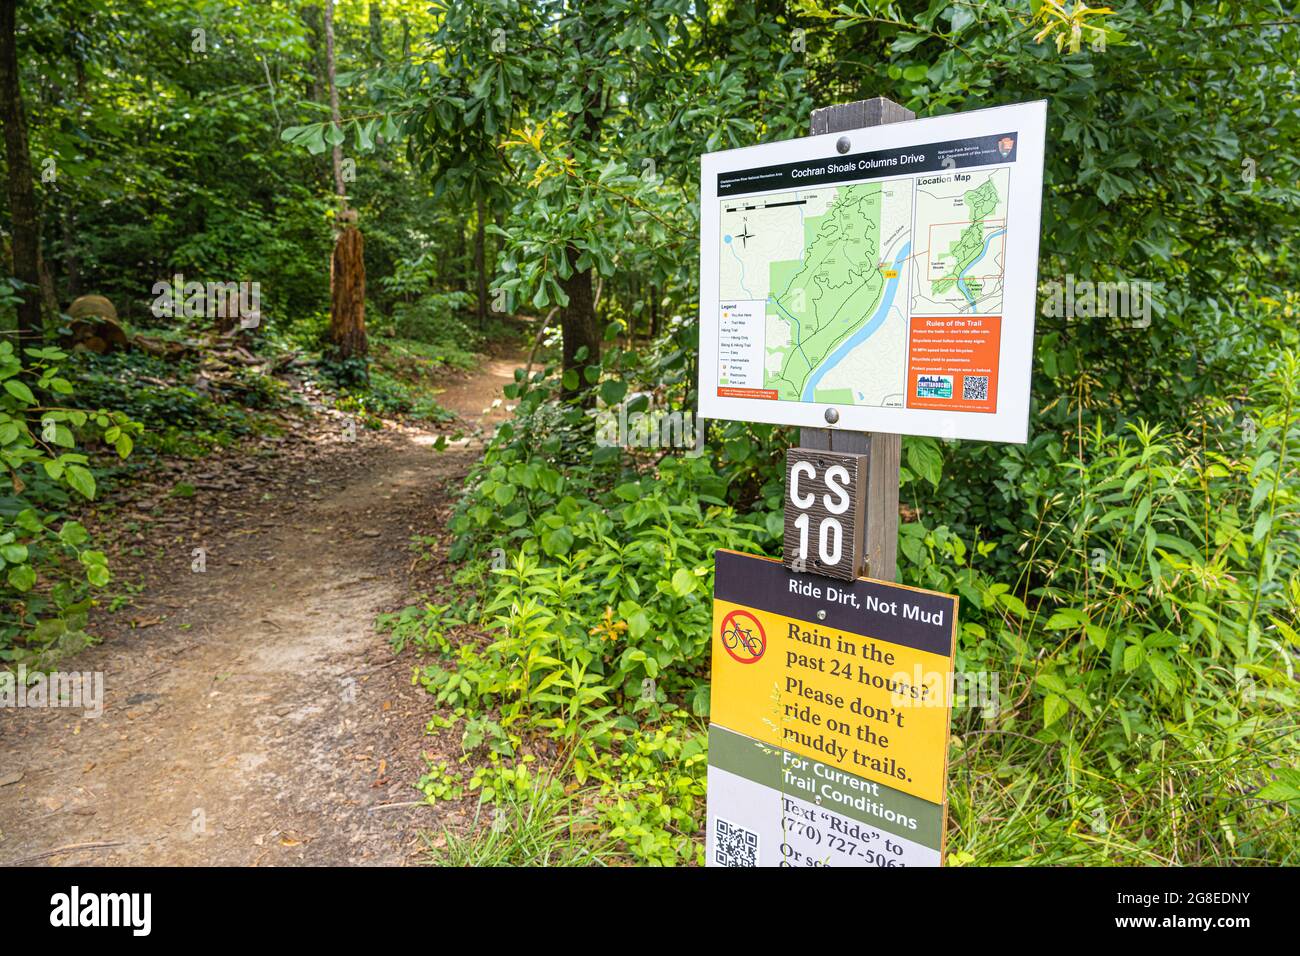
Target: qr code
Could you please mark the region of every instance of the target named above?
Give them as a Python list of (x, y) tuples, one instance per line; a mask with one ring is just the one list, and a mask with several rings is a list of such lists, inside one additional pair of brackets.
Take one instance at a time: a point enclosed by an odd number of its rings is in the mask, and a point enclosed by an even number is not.
[(988, 376), (964, 376), (963, 381), (963, 400), (986, 400), (988, 396)]
[(758, 867), (759, 834), (717, 817), (715, 824), (714, 838), (714, 861), (717, 865), (725, 867)]

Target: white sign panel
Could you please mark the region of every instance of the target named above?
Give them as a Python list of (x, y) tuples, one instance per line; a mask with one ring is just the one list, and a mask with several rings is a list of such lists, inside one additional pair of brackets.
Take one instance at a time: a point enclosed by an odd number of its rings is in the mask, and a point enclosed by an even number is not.
[(700, 415), (705, 418), (1022, 443), (1027, 439), (1046, 115), (1045, 100), (706, 154), (701, 159)]

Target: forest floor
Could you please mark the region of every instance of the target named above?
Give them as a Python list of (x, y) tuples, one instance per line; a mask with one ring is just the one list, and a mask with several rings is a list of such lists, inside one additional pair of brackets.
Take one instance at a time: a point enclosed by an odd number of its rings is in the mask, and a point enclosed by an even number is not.
[[(109, 548), (116, 581), (144, 585), (124, 607), (91, 618), (101, 643), (58, 665), (61, 672), (102, 672), (104, 709), (98, 718), (70, 708), (7, 708), (0, 723), (0, 863), (205, 865), (398, 864), (417, 861), (424, 849), (421, 833), (457, 824), (456, 811), (432, 808), (413, 786), (441, 742), (425, 734), (429, 698), (411, 682), (411, 651), (397, 657), (373, 626), (377, 613), (402, 606), (441, 570), (441, 556), (419, 567), (410, 541), (441, 528), (482, 445), (473, 435), (438, 452), (435, 431), (390, 424), (379, 432), (357, 426), (353, 441), (339, 414), (318, 408), (286, 422), (285, 435), (227, 455), (168, 467), (172, 474), (88, 524), (97, 533), (126, 528)], [(450, 381), (438, 400), (471, 431), (505, 417), (498, 400), (520, 356), (498, 350), (474, 373)], [(181, 499), (166, 490), (182, 480), (197, 491)], [(193, 570), (200, 547), (206, 568)]]

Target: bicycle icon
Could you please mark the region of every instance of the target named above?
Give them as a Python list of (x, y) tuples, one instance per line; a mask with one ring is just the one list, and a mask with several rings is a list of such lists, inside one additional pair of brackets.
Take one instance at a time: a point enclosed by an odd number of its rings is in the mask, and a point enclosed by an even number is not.
[(740, 663), (748, 664), (753, 663), (762, 657), (766, 648), (766, 637), (761, 624), (753, 615), (741, 610), (736, 610), (727, 615), (722, 623), (721, 636), (722, 645), (729, 655)]

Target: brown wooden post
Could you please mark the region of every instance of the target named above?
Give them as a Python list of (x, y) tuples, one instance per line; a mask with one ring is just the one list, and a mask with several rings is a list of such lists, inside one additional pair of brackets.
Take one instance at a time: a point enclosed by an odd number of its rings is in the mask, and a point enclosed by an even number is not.
[[(901, 460), (901, 436), (896, 434), (845, 431), (835, 429), (801, 428), (800, 445), (806, 448), (867, 455), (864, 549), (864, 576), (887, 581), (896, 580), (899, 501), (899, 471)], [(835, 132), (843, 132), (890, 123), (915, 119), (915, 113), (888, 99), (878, 98), (815, 109), (810, 121), (810, 133), (814, 135)], [(868, 144), (854, 144), (859, 150)]]

